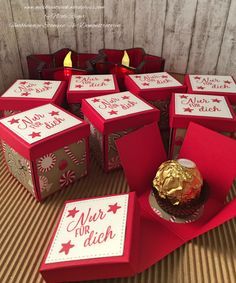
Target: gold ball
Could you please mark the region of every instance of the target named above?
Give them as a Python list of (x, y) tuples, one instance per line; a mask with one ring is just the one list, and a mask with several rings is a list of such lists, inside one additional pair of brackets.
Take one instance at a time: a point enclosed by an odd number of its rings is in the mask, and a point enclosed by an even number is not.
[(153, 185), (156, 190), (161, 198), (167, 199), (174, 205), (179, 205), (187, 203), (194, 199), (196, 199), (199, 197), (203, 183), (202, 177), (196, 165), (193, 161), (186, 159), (180, 159), (176, 160), (171, 160), (163, 162), (160, 166), (153, 181)]

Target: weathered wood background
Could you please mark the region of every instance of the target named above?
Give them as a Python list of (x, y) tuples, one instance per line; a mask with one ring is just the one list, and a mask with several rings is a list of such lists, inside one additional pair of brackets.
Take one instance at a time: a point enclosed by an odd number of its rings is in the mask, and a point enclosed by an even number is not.
[[(27, 77), (26, 55), (37, 53), (50, 53), (66, 46), (80, 52), (96, 52), (101, 48), (115, 48), (122, 49), (134, 47), (144, 47), (147, 53), (163, 56), (166, 60), (166, 70), (179, 73), (230, 74), (236, 78), (236, 0), (230, 0), (118, 0), (0, 0), (0, 92), (7, 88), (15, 78)], [(84, 27), (83, 23), (90, 24), (105, 24), (95, 27)], [(119, 27), (104, 26), (107, 24), (119, 24)], [(95, 8), (88, 10), (87, 6)]]

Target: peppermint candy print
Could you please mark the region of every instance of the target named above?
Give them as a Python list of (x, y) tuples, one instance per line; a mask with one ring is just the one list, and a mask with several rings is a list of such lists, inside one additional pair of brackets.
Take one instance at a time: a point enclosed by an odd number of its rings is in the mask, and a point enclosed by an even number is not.
[(163, 218), (162, 213), (156, 208), (152, 207), (153, 211), (160, 217)]
[(69, 186), (70, 184), (74, 182), (76, 175), (75, 177), (75, 172), (71, 170), (69, 170), (67, 171), (61, 175), (60, 180), (60, 186), (61, 188)]
[(47, 172), (51, 170), (55, 165), (56, 161), (56, 156), (52, 153), (48, 154), (47, 154), (40, 158), (37, 163), (37, 167), (40, 172)]

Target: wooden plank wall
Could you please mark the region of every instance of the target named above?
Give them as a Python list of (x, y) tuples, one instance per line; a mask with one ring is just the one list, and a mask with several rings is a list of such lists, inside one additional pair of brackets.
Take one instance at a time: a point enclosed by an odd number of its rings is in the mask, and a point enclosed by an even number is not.
[[(0, 17), (0, 92), (6, 89), (16, 78), (27, 77), (27, 71), (26, 56), (35, 53), (50, 53), (64, 47), (68, 47), (81, 52), (96, 52), (101, 48), (114, 48), (123, 49), (142, 46), (148, 53), (163, 56), (166, 60), (166, 70), (179, 73), (230, 74), (236, 78), (236, 1), (230, 0), (134, 0), (127, 1), (123, 0), (7, 0), (1, 2)], [(86, 24), (102, 24), (96, 27), (86, 27)], [(97, 8), (88, 10), (87, 6), (92, 6)], [(25, 6), (34, 7), (26, 10)], [(108, 24), (117, 25), (112, 27)]]

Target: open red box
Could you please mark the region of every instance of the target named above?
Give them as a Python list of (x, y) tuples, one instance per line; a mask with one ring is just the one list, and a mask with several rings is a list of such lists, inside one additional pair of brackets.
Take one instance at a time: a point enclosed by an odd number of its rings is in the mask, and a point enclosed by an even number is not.
[(159, 125), (161, 129), (169, 129), (169, 106), (170, 100), (172, 93), (182, 93), (186, 92), (187, 86), (183, 85), (172, 76), (166, 72), (159, 72), (157, 73), (153, 73), (137, 74), (127, 75), (125, 78), (125, 84), (127, 89), (134, 94), (141, 97), (159, 109), (161, 113)]
[(228, 97), (229, 101), (233, 105), (235, 110), (236, 110), (236, 84), (232, 76), (207, 75), (185, 75), (184, 83), (186, 84), (188, 93), (203, 94), (222, 95)]
[[(122, 211), (122, 203), (119, 198), (130, 198), (127, 210), (126, 232), (124, 240), (123, 255), (106, 256), (106, 252), (100, 259), (91, 255), (83, 259), (68, 259), (67, 255), (59, 259), (68, 246), (68, 256), (76, 244), (66, 236), (75, 230), (68, 228), (64, 235), (60, 233), (57, 239), (58, 229), (64, 231), (75, 214), (85, 210), (79, 207), (81, 200), (69, 202), (65, 205), (72, 204), (69, 209), (65, 207), (42, 263), (40, 270), (47, 283), (97, 279), (105, 278), (130, 276), (143, 271), (188, 241), (214, 228), (236, 216), (236, 198), (228, 203), (224, 202), (236, 175), (236, 141), (193, 123), (190, 124), (185, 140), (180, 153), (181, 157), (193, 160), (197, 165), (210, 189), (208, 198), (202, 216), (195, 222), (182, 224), (166, 221), (156, 214), (149, 203), (152, 187), (152, 181), (160, 164), (166, 160), (166, 156), (157, 124), (153, 123), (137, 130), (117, 140), (117, 146), (130, 189), (133, 193), (114, 196), (109, 196), (109, 204), (105, 202), (106, 213), (116, 212), (110, 216), (118, 216), (117, 212)], [(99, 198), (87, 199), (88, 203), (93, 202), (94, 209), (100, 209)], [(76, 258), (83, 256), (83, 249), (81, 254), (77, 249)], [(125, 264), (121, 264), (121, 257), (126, 257)], [(121, 221), (114, 218), (112, 224)], [(61, 241), (61, 235), (65, 239), (65, 243)], [(102, 247), (105, 252), (109, 246)], [(85, 209), (91, 208), (89, 204)], [(67, 245), (63, 247), (62, 243)]]
[(3, 113), (3, 116), (7, 116), (39, 106), (50, 103), (52, 103), (60, 106), (64, 104), (66, 95), (66, 89), (67, 85), (66, 82), (62, 81), (35, 80), (23, 79), (17, 79), (0, 97), (0, 109)]
[(82, 113), (80, 109), (81, 107), (82, 99), (95, 97), (96, 96), (100, 96), (119, 92), (119, 89), (115, 75), (111, 75), (72, 75), (70, 79), (67, 91), (67, 101), (73, 114), (78, 116), (83, 117)]

